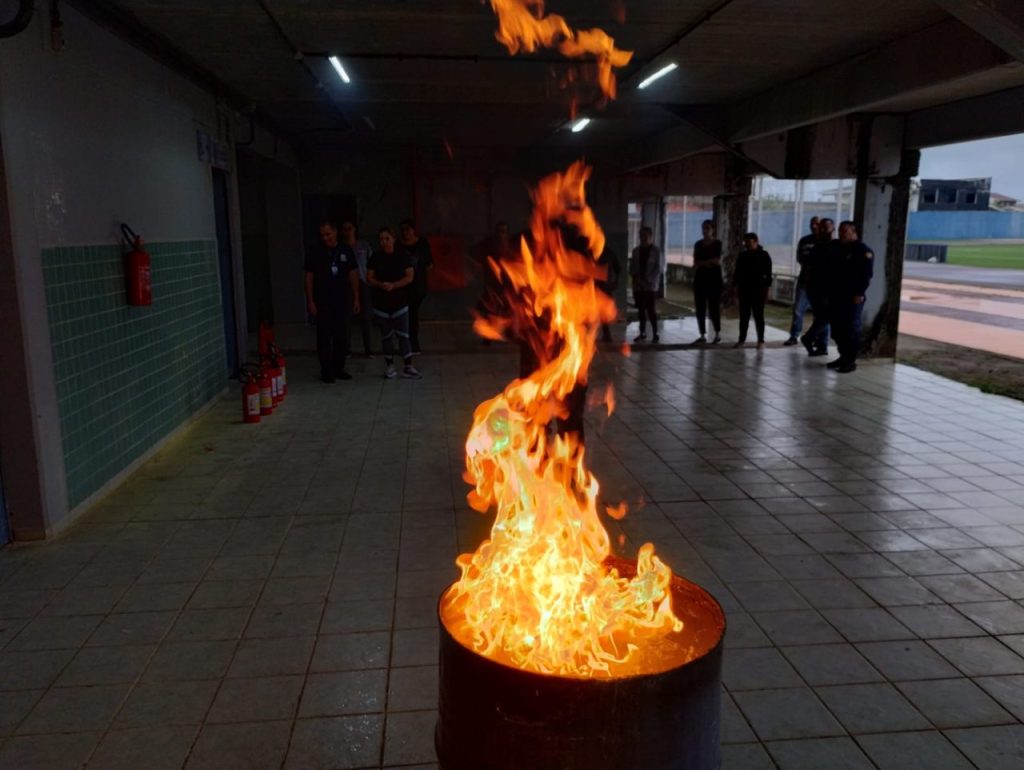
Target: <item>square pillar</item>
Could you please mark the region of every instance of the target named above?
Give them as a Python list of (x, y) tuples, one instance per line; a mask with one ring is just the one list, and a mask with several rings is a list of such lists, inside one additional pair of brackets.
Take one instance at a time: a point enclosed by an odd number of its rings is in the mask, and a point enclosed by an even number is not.
[(727, 287), (731, 282), (736, 258), (743, 248), (742, 237), (749, 229), (748, 213), (752, 182), (752, 178), (740, 169), (735, 159), (730, 158), (724, 173), (724, 192), (713, 198), (713, 220), (715, 225), (716, 235), (723, 245), (723, 274)]
[(905, 150), (902, 154), (899, 172), (895, 175), (883, 178), (864, 176), (858, 178), (856, 184), (855, 220), (858, 224), (861, 240), (875, 252), (874, 276), (866, 296), (863, 319), (862, 353), (868, 356), (895, 358), (898, 333), (898, 326), (903, 267), (910, 198), (910, 181), (917, 174), (920, 152), (915, 150)]

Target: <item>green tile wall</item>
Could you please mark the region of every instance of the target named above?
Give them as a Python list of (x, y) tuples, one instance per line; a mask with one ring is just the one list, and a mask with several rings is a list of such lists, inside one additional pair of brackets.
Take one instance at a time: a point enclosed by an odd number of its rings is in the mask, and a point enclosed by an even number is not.
[(227, 369), (215, 241), (146, 244), (152, 259), (153, 305), (133, 308), (126, 304), (122, 249), (114, 245), (46, 248), (42, 256), (70, 508), (77, 505), (208, 402), (227, 382)]

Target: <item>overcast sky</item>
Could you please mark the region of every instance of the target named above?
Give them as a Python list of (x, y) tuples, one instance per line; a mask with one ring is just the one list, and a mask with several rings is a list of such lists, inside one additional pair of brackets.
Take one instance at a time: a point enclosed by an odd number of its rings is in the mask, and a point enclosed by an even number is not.
[(1024, 133), (1013, 136), (928, 149), (922, 152), (920, 174), (921, 178), (952, 179), (982, 177), (992, 177), (992, 191), (1024, 200)]

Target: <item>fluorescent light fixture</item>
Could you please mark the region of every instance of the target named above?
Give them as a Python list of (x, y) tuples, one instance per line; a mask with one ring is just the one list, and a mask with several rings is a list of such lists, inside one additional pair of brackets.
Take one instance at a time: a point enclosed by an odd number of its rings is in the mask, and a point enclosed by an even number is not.
[(638, 86), (639, 89), (644, 89), (657, 80), (663, 77), (678, 68), (678, 63), (672, 62), (654, 73), (642, 81)]
[(592, 119), (585, 117), (578, 120), (572, 125), (571, 129), (573, 133), (578, 133), (584, 130), (590, 123)]
[(343, 82), (347, 84), (351, 83), (351, 80), (340, 59), (336, 56), (330, 56), (329, 61)]

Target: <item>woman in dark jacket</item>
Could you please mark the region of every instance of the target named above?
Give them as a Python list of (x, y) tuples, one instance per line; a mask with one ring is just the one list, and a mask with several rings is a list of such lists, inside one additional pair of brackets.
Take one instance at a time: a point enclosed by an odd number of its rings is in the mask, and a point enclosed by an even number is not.
[(738, 255), (735, 266), (733, 278), (733, 289), (738, 297), (740, 316), (739, 340), (734, 347), (740, 347), (745, 345), (751, 313), (754, 317), (758, 340), (758, 348), (763, 348), (765, 327), (764, 312), (765, 304), (772, 281), (772, 262), (769, 254), (760, 246), (757, 234), (748, 232), (743, 238), (745, 250)]
[(706, 344), (706, 316), (709, 316), (714, 330), (713, 344), (720, 343), (720, 303), (723, 286), (721, 267), (722, 242), (714, 237), (714, 223), (710, 220), (705, 220), (702, 224), (703, 238), (695, 243), (693, 251), (694, 257), (694, 277), (693, 284), (696, 313), (700, 336), (694, 344)]

